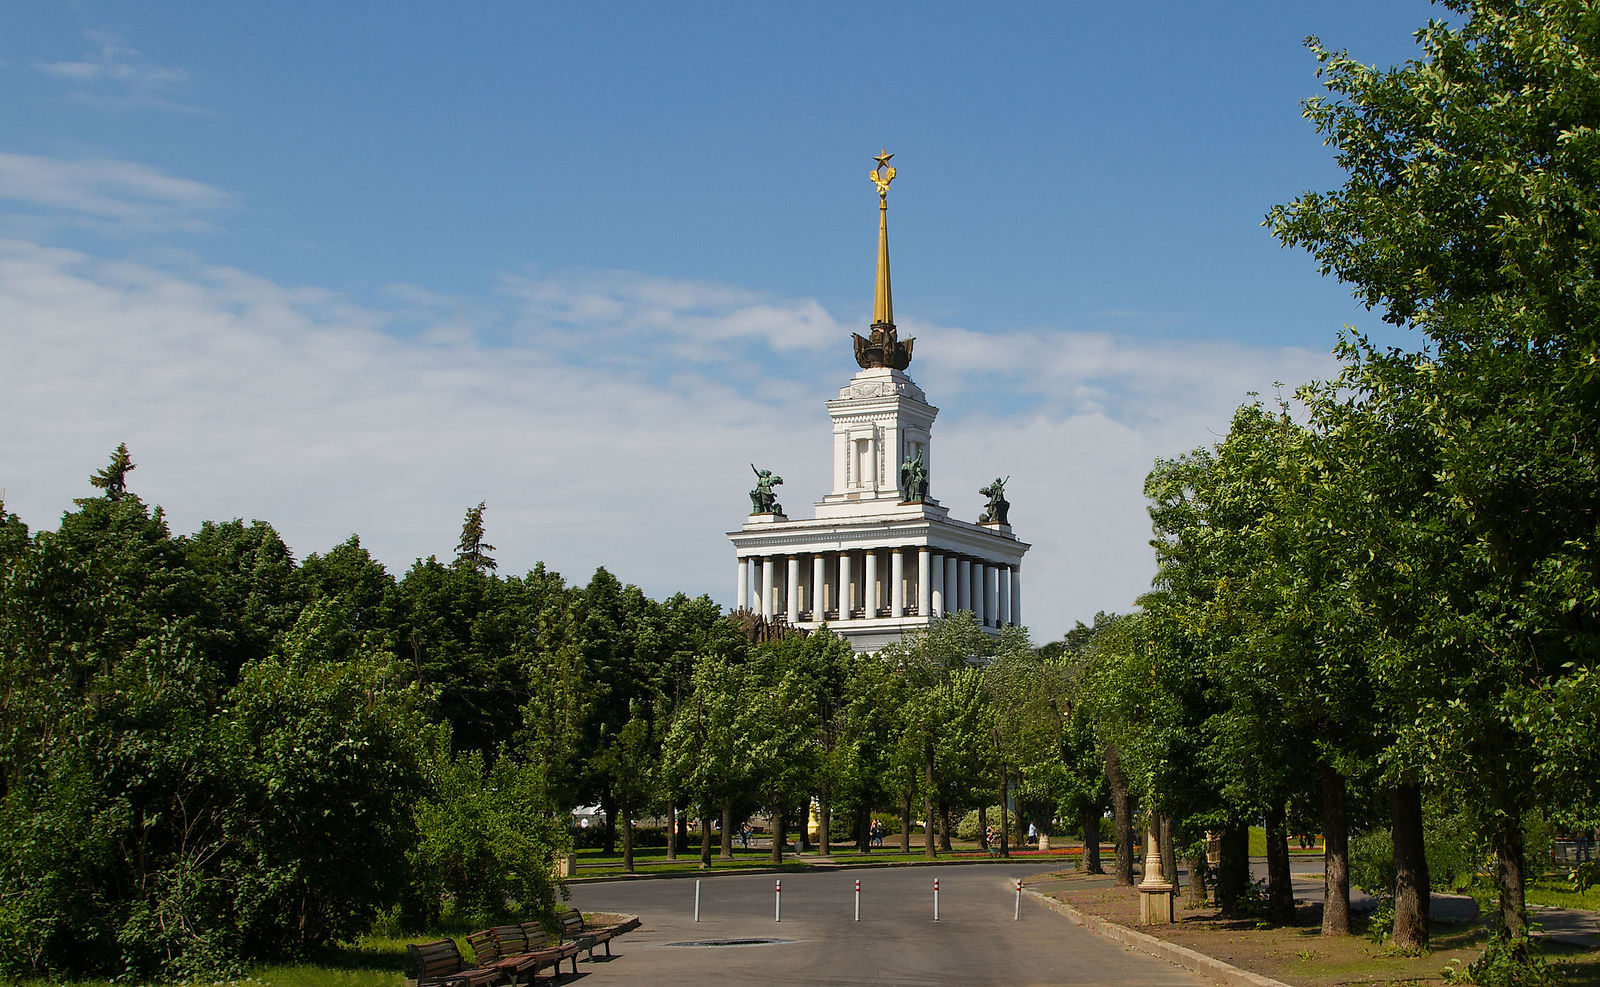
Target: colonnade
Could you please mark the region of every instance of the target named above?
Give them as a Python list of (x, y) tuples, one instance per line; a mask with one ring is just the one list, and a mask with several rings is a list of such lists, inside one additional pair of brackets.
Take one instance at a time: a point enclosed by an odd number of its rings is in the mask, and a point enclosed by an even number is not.
[(791, 623), (827, 621), (831, 623), (913, 616), (941, 617), (963, 610), (971, 610), (983, 626), (1020, 625), (1021, 576), (1019, 564), (999, 562), (917, 546), (841, 551), (811, 552), (739, 557), (735, 600), (766, 618), (782, 616)]

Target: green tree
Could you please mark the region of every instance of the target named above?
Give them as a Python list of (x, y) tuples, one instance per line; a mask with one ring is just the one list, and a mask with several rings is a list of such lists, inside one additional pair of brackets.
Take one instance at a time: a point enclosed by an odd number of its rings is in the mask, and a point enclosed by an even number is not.
[(120, 443), (113, 453), (107, 466), (89, 477), (91, 485), (105, 491), (105, 496), (111, 500), (120, 500), (126, 493), (126, 475), (136, 468), (125, 443)]
[(456, 565), (478, 572), (492, 571), (497, 568), (497, 562), (489, 553), (496, 550), (495, 546), (486, 543), (484, 520), (485, 502), (481, 502), (475, 507), (469, 508), (465, 516), (457, 548)]
[(1600, 397), (1595, 367), (1600, 245), (1592, 218), (1600, 208), (1600, 78), (1591, 70), (1600, 42), (1590, 4), (1578, 0), (1444, 0), (1457, 22), (1435, 21), (1419, 34), (1420, 58), (1382, 71), (1312, 41), (1330, 97), (1307, 100), (1306, 115), (1334, 148), (1346, 181), (1332, 193), (1307, 192), (1266, 219), (1282, 243), (1304, 247), (1387, 321), (1418, 330), (1425, 337), (1419, 354), (1380, 353), (1358, 338), (1347, 349), (1346, 386), (1362, 400), (1400, 407), (1426, 438), (1436, 470), (1417, 513), (1415, 610), (1427, 617), (1395, 676), (1408, 682), (1416, 716), (1400, 740), (1422, 754), (1409, 769), (1471, 803), (1496, 852), (1502, 935), (1519, 939), (1526, 930), (1522, 814), (1564, 787), (1539, 783), (1540, 744), (1527, 713), (1566, 678), (1594, 666), (1598, 539), (1592, 521), (1600, 509), (1600, 433), (1593, 426)]

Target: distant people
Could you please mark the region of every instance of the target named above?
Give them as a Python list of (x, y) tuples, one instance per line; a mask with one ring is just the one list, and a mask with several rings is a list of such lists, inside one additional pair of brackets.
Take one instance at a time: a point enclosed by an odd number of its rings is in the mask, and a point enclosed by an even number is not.
[(871, 826), (871, 835), (873, 844), (882, 847), (885, 835), (885, 826), (881, 821), (874, 819)]
[(1036, 843), (1037, 839), (1037, 830), (1034, 823), (1030, 821), (1027, 832), (1027, 841), (1031, 844)]
[(995, 828), (991, 825), (985, 828), (984, 835), (984, 848), (986, 849), (994, 845), (995, 839)]
[(739, 833), (743, 848), (749, 849), (750, 844), (751, 828), (748, 821), (741, 823)]

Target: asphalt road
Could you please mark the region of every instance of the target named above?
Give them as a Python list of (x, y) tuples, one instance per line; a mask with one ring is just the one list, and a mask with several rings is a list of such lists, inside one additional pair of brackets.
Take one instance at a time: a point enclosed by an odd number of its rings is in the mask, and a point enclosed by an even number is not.
[[(1039, 872), (1038, 864), (987, 864), (835, 870), (782, 875), (782, 921), (774, 921), (775, 875), (739, 875), (702, 878), (699, 923), (694, 922), (694, 878), (617, 881), (574, 885), (571, 903), (581, 909), (637, 914), (643, 926), (613, 942), (614, 959), (579, 960), (577, 983), (862, 984), (998, 983), (1009, 984), (1200, 985), (1208, 983), (1173, 965), (1098, 938), (1038, 904), (1023, 898), (1020, 920), (1014, 920), (1015, 895), (1010, 881)], [(726, 939), (777, 939), (783, 942), (737, 946), (675, 945)], [(860, 922), (854, 920), (853, 885), (858, 878), (862, 886)], [(939, 922), (933, 921), (933, 879), (940, 880)]]

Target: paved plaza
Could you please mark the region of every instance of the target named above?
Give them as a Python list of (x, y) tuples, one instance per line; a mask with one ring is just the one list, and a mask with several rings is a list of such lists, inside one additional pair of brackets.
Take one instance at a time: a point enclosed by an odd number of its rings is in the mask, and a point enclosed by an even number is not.
[[(583, 984), (700, 983), (869, 984), (998, 983), (1010, 984), (1199, 985), (1208, 983), (1175, 966), (1100, 939), (1024, 896), (1019, 920), (1013, 920), (1016, 899), (1010, 881), (1040, 872), (1037, 863), (843, 869), (782, 875), (782, 922), (774, 921), (774, 875), (709, 876), (700, 880), (701, 921), (694, 922), (695, 878), (624, 880), (573, 885), (571, 903), (581, 909), (638, 914), (643, 926), (613, 942), (613, 960), (579, 961)], [(767, 945), (699, 946), (673, 944), (733, 939), (783, 939)], [(853, 886), (861, 880), (861, 921), (854, 921)], [(940, 921), (933, 922), (933, 881), (940, 881)]]

